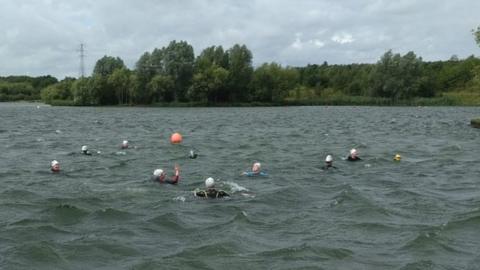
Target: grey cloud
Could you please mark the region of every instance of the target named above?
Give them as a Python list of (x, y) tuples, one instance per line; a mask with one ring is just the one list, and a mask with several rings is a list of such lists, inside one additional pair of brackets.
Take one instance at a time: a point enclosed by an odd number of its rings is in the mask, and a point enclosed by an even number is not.
[(206, 46), (221, 45), (228, 48), (236, 43), (245, 44), (252, 50), (255, 65), (273, 61), (286, 65), (303, 65), (327, 61), (331, 63), (375, 62), (389, 48), (396, 52), (405, 53), (412, 50), (427, 60), (447, 59), (454, 54), (463, 57), (480, 52), (469, 31), (480, 24), (477, 14), (480, 9), (480, 1), (461, 0), (457, 1), (411, 0), (392, 1), (388, 0), (349, 0), (339, 1), (331, 0), (271, 1), (263, 0), (241, 1), (202, 0), (198, 1), (182, 1), (84, 0), (62, 1), (58, 0), (22, 1), (7, 0), (2, 2), (0, 13), (0, 58), (4, 64), (0, 68), (0, 76), (15, 74), (41, 75), (51, 74), (60, 78), (79, 75), (78, 47), (81, 42), (86, 44), (86, 67), (89, 74), (96, 61), (104, 55), (120, 56), (131, 68), (143, 52), (167, 45), (170, 40), (185, 40), (194, 46), (197, 56)]

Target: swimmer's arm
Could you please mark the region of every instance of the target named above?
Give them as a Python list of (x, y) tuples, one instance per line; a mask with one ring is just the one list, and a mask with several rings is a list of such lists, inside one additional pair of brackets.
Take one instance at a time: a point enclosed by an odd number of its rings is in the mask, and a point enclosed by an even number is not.
[(175, 174), (172, 178), (171, 180), (167, 180), (166, 182), (170, 184), (177, 184), (179, 180), (180, 176), (179, 175), (179, 171), (180, 169), (178, 165), (175, 165)]
[(204, 191), (194, 191), (195, 196), (200, 197), (206, 197), (206, 192)]
[(231, 196), (229, 194), (222, 190), (220, 191), (219, 192), (220, 197)]

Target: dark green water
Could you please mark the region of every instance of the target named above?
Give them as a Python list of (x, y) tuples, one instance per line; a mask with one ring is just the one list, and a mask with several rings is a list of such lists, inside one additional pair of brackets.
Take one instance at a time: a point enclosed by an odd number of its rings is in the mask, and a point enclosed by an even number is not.
[[(468, 126), (470, 119), (480, 114), (478, 108), (299, 107), (275, 108), (69, 108), (0, 103), (0, 269), (478, 269), (480, 264), (480, 142), (480, 130)], [(208, 175), (218, 179), (221, 187), (233, 195), (228, 200), (204, 200), (193, 197), (192, 190), (201, 186)], [(160, 185), (148, 180), (154, 168), (163, 168), (171, 173), (175, 163), (180, 164), (182, 177), (178, 186)], [(260, 161), (270, 177), (250, 178), (240, 176), (241, 172), (251, 167), (252, 161)], [(351, 163), (342, 160), (353, 146), (359, 150), (363, 162)], [(320, 169), (327, 154), (333, 154), (338, 169), (324, 172)], [(183, 145), (169, 144), (170, 128), (183, 133)], [(49, 166), (52, 159), (61, 161), (61, 174), (51, 174)], [(82, 144), (102, 153), (92, 156), (79, 155)], [(192, 145), (199, 150), (199, 158), (191, 161), (187, 156)], [(125, 138), (135, 147), (122, 152), (118, 147)], [(392, 158), (397, 151), (404, 157), (400, 163), (393, 162)]]

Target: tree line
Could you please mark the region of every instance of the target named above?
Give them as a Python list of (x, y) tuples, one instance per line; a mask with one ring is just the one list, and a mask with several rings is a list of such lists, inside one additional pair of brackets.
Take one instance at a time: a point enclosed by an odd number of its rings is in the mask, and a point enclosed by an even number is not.
[(31, 101), (40, 99), (41, 90), (50, 85), (52, 85), (59, 82), (55, 77), (49, 76), (32, 77), (26, 76), (16, 76), (0, 77), (0, 102), (5, 101), (10, 101), (29, 100)]
[[(252, 53), (246, 46), (237, 44), (225, 50), (222, 46), (212, 46), (205, 49), (196, 57), (193, 47), (185, 41), (172, 41), (165, 47), (157, 48), (140, 56), (133, 69), (128, 69), (120, 57), (104, 56), (97, 61), (91, 76), (83, 78), (66, 78), (60, 81), (48, 76), (38, 80), (45, 83), (30, 87), (22, 82), (6, 82), (16, 90), (4, 92), (0, 78), (0, 96), (4, 93), (31, 93), (30, 97), (38, 97), (38, 87), (45, 87), (41, 91), (41, 98), (45, 103), (64, 105), (128, 105), (186, 103), (206, 105), (225, 104), (369, 104), (374, 105), (407, 104), (416, 100), (435, 100), (439, 105), (460, 104), (480, 104), (480, 59), (472, 55), (464, 60), (453, 55), (449, 60), (427, 62), (413, 52), (409, 52), (403, 55), (389, 51), (383, 54), (375, 64), (330, 65), (326, 62), (319, 64), (310, 64), (304, 67), (285, 67), (276, 63), (265, 63), (255, 68), (252, 64)], [(475, 41), (480, 44), (480, 27), (474, 33)]]

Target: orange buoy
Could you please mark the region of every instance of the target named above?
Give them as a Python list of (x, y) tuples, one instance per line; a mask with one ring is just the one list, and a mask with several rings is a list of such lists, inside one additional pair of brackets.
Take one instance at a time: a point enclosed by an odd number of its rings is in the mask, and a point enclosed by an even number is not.
[(183, 139), (181, 134), (179, 133), (173, 133), (171, 136), (170, 140), (172, 144), (177, 144), (181, 143)]

